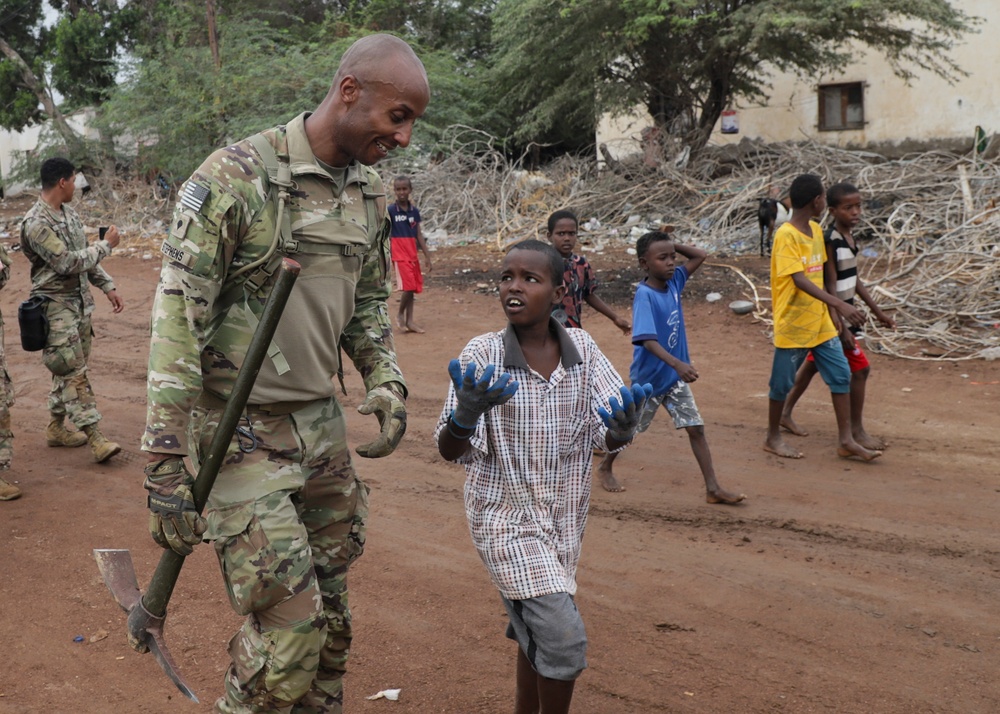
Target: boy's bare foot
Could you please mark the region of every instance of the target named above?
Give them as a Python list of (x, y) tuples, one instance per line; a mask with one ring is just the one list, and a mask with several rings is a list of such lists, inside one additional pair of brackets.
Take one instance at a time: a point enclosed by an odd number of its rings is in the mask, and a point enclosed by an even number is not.
[(802, 453), (786, 444), (780, 439), (775, 441), (765, 440), (763, 445), (763, 449), (768, 452), (784, 458), (799, 459), (803, 457)]
[(804, 437), (809, 435), (807, 431), (798, 426), (791, 416), (783, 414), (780, 420), (780, 427), (797, 436)]
[(397, 316), (396, 323), (397, 328), (403, 332), (407, 332), (408, 330), (405, 320), (402, 316)]
[(414, 333), (423, 334), (425, 331), (413, 322), (408, 322), (405, 326), (406, 330)]
[(720, 487), (712, 491), (706, 491), (706, 502), (710, 504), (719, 504), (734, 505), (744, 501), (746, 498), (746, 494), (735, 494), (725, 490)]
[(601, 485), (606, 491), (616, 493), (626, 491), (625, 487), (617, 480), (612, 471), (599, 467), (597, 471)]
[(867, 461), (871, 461), (881, 456), (883, 452), (879, 450), (870, 450), (862, 446), (856, 442), (852, 442), (844, 446), (838, 447), (837, 452), (839, 457), (846, 458), (857, 457)]
[(879, 451), (884, 449), (887, 447), (887, 443), (881, 438), (873, 436), (864, 431), (859, 434), (854, 434), (854, 439), (860, 446), (873, 451)]

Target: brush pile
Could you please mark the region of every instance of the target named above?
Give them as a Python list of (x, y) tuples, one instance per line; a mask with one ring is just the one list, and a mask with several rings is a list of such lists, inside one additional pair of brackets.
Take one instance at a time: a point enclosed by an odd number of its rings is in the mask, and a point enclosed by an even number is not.
[[(441, 161), (422, 168), (415, 182), (416, 200), (438, 240), (480, 241), (499, 249), (512, 242), (544, 235), (544, 222), (551, 211), (569, 206), (581, 217), (581, 243), (585, 250), (627, 249), (639, 234), (663, 224), (672, 225), (681, 240), (709, 248), (719, 257), (759, 251), (759, 234), (756, 218), (758, 199), (784, 192), (795, 176), (806, 171), (820, 175), (826, 185), (845, 180), (857, 186), (865, 199), (864, 214), (856, 236), (862, 249), (861, 272), (864, 282), (899, 324), (896, 330), (885, 330), (872, 321), (866, 328), (869, 349), (911, 359), (996, 359), (1000, 357), (1000, 170), (999, 160), (940, 152), (913, 154), (893, 161), (874, 153), (839, 149), (815, 143), (766, 144), (745, 140), (738, 144), (708, 149), (690, 162), (683, 153), (677, 160), (666, 158), (651, 166), (638, 157), (598, 171), (592, 157), (563, 157), (540, 170), (529, 173), (490, 148), (490, 138), (471, 130), (457, 133), (452, 151)], [(748, 284), (758, 319), (768, 322), (768, 285), (754, 285), (743, 271), (736, 270)]]
[[(664, 224), (672, 225), (680, 240), (707, 248), (719, 259), (759, 251), (758, 200), (782, 194), (795, 176), (806, 171), (820, 175), (826, 185), (845, 180), (859, 187), (865, 202), (863, 218), (856, 235), (861, 248), (860, 271), (865, 283), (898, 324), (898, 330), (887, 330), (869, 321), (868, 349), (911, 359), (1000, 359), (1000, 246), (1000, 160), (940, 152), (918, 153), (894, 161), (873, 153), (840, 149), (813, 143), (766, 144), (745, 139), (738, 144), (709, 148), (693, 158), (672, 150), (654, 162), (639, 156), (611, 161), (599, 169), (592, 156), (559, 158), (538, 171), (523, 171), (522, 164), (493, 149), (495, 139), (474, 129), (456, 127), (450, 150), (437, 161), (415, 165), (403, 157), (379, 166), (391, 194), (391, 177), (403, 172), (414, 176), (415, 201), (422, 211), (426, 236), (436, 245), (479, 243), (492, 251), (528, 237), (543, 237), (546, 218), (554, 209), (572, 208), (581, 219), (581, 249), (592, 252), (631, 250), (638, 235)], [(95, 225), (117, 224), (124, 233), (127, 252), (156, 251), (165, 232), (175, 196), (145, 183), (114, 181), (97, 183), (83, 199), (82, 213)], [(726, 264), (749, 286), (745, 296), (756, 304), (755, 318), (769, 324), (769, 288), (765, 280), (756, 282), (736, 266)]]

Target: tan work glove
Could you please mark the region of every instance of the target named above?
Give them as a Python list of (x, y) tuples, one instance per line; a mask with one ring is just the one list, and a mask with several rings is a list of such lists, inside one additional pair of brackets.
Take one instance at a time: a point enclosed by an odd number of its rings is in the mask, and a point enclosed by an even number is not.
[(379, 458), (391, 454), (399, 444), (406, 430), (406, 409), (402, 385), (396, 382), (390, 382), (375, 387), (367, 393), (365, 401), (358, 407), (358, 412), (365, 415), (375, 413), (381, 426), (381, 433), (374, 441), (356, 447), (356, 451), (360, 456), (368, 458)]
[(148, 506), (150, 511), (149, 530), (154, 541), (163, 548), (170, 549), (183, 557), (192, 553), (194, 545), (200, 543), (207, 526), (205, 521), (197, 511), (191, 489), (195, 478), (187, 471), (183, 458), (167, 457), (163, 460), (149, 463), (144, 470), (146, 476), (144, 487), (149, 491)]

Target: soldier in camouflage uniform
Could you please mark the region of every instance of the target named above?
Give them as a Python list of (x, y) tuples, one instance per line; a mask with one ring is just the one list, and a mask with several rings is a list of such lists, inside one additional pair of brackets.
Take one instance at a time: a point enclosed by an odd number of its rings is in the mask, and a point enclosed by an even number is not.
[[(62, 158), (52, 158), (44, 161), (41, 169), (42, 189), (40, 198), (27, 213), (21, 225), (21, 247), (31, 266), (31, 296), (46, 296), (46, 315), (49, 325), (47, 344), (43, 352), (43, 362), (54, 377), (48, 401), (50, 416), (46, 437), (48, 446), (81, 446), (89, 442), (95, 462), (104, 462), (122, 450), (119, 445), (105, 438), (99, 427), (101, 418), (87, 373), (93, 334), (91, 315), (95, 306), (90, 290), (91, 283), (104, 292), (116, 314), (124, 310), (124, 303), (117, 293), (112, 279), (99, 264), (118, 245), (120, 238), (116, 227), (110, 226), (105, 237), (88, 246), (80, 218), (68, 204), (74, 196), (76, 174), (72, 163)], [(67, 430), (63, 423), (66, 415), (83, 433)]]
[[(329, 93), (315, 111), (213, 153), (184, 185), (162, 253), (164, 260), (153, 308), (148, 380), (148, 413), (143, 448), (149, 455), (144, 486), (149, 490), (150, 530), (156, 543), (187, 555), (200, 540), (213, 540), (233, 610), (248, 618), (229, 644), (231, 662), (216, 712), (340, 713), (343, 699), (342, 681), (352, 634), (346, 577), (349, 565), (364, 551), (369, 489), (354, 471), (333, 380), (339, 366), (338, 341), (364, 380), (367, 394), (359, 412), (378, 415), (382, 429), (377, 439), (356, 449), (362, 457), (381, 457), (392, 453), (405, 431), (405, 383), (396, 362), (388, 310), (389, 233), (384, 186), (371, 165), (410, 140), (413, 124), (428, 104), (429, 90), (423, 66), (406, 42), (385, 34), (360, 39), (344, 54)], [(192, 477), (182, 457), (189, 456), (195, 468), (203, 461), (273, 282), (270, 275), (284, 254), (303, 266), (246, 407), (244, 426), (230, 444), (202, 520), (191, 496)]]
[[(4, 339), (4, 322), (0, 315), (0, 472), (8, 470), (12, 461), (13, 451), (13, 434), (11, 430), (10, 408), (14, 403), (14, 390), (6, 366)], [(0, 501), (13, 500), (21, 496), (21, 491), (17, 486), (0, 477)], [(4, 247), (0, 244), (0, 288), (4, 287), (9, 279), (11, 262)]]

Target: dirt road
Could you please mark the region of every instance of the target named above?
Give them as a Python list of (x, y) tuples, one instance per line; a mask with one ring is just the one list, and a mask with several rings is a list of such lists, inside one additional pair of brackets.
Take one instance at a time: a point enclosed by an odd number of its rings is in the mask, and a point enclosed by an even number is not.
[[(829, 396), (818, 380), (800, 404), (798, 417), (813, 435), (793, 442), (808, 454), (802, 461), (781, 460), (761, 450), (771, 349), (762, 325), (723, 307), (741, 293), (729, 270), (706, 267), (691, 281), (686, 305), (689, 339), (701, 378), (694, 386), (721, 482), (750, 496), (743, 507), (707, 506), (687, 439), (661, 416), (616, 464), (628, 491), (618, 494), (595, 490), (580, 572), (578, 602), (588, 628), (590, 668), (577, 685), (573, 711), (582, 714), (690, 712), (982, 713), (1000, 712), (1000, 620), (997, 615), (1000, 563), (997, 534), (1000, 364), (907, 362), (872, 356), (867, 426), (892, 444), (882, 459), (867, 465), (837, 458)], [(134, 654), (124, 640), (124, 618), (99, 578), (91, 553), (94, 547), (129, 547), (145, 584), (160, 553), (147, 534), (138, 442), (144, 421), (146, 334), (158, 262), (116, 257), (106, 263), (128, 305), (117, 317), (99, 296), (92, 374), (107, 432), (127, 448), (107, 465), (93, 465), (85, 449), (50, 449), (44, 443), (48, 378), (37, 355), (19, 350), (16, 303), (27, 294), (27, 261), (15, 253), (14, 278), (0, 296), (6, 323), (9, 366), (17, 386), (15, 464), (12, 473), (26, 493), (19, 501), (0, 503), (0, 713), (208, 712), (221, 691), (226, 642), (239, 623), (226, 601), (211, 548), (202, 545), (187, 561), (167, 618), (167, 640), (203, 705), (181, 698), (151, 657)], [(430, 437), (447, 388), (446, 364), (472, 336), (503, 326), (497, 299), (481, 286), (493, 286), (497, 255), (468, 248), (441, 250), (416, 311), (428, 334), (397, 337), (398, 354), (411, 388), (409, 434), (395, 456), (356, 464), (373, 488), (369, 548), (352, 573), (352, 603), (357, 633), (347, 688), (347, 712), (481, 714), (511, 711), (514, 646), (503, 637), (504, 611), (467, 534), (462, 503), (463, 470), (440, 459)], [(604, 296), (627, 312), (634, 274), (630, 257), (593, 256), (609, 286)], [(589, 312), (584, 323), (623, 374), (627, 374), (631, 347), (608, 320)], [(375, 421), (348, 410), (352, 445), (375, 434)], [(361, 379), (349, 372), (347, 405), (361, 403)], [(399, 702), (364, 699), (385, 688), (402, 688)], [(709, 289), (722, 291), (725, 299), (711, 306), (702, 299)], [(763, 271), (763, 263), (748, 258), (743, 269)]]

